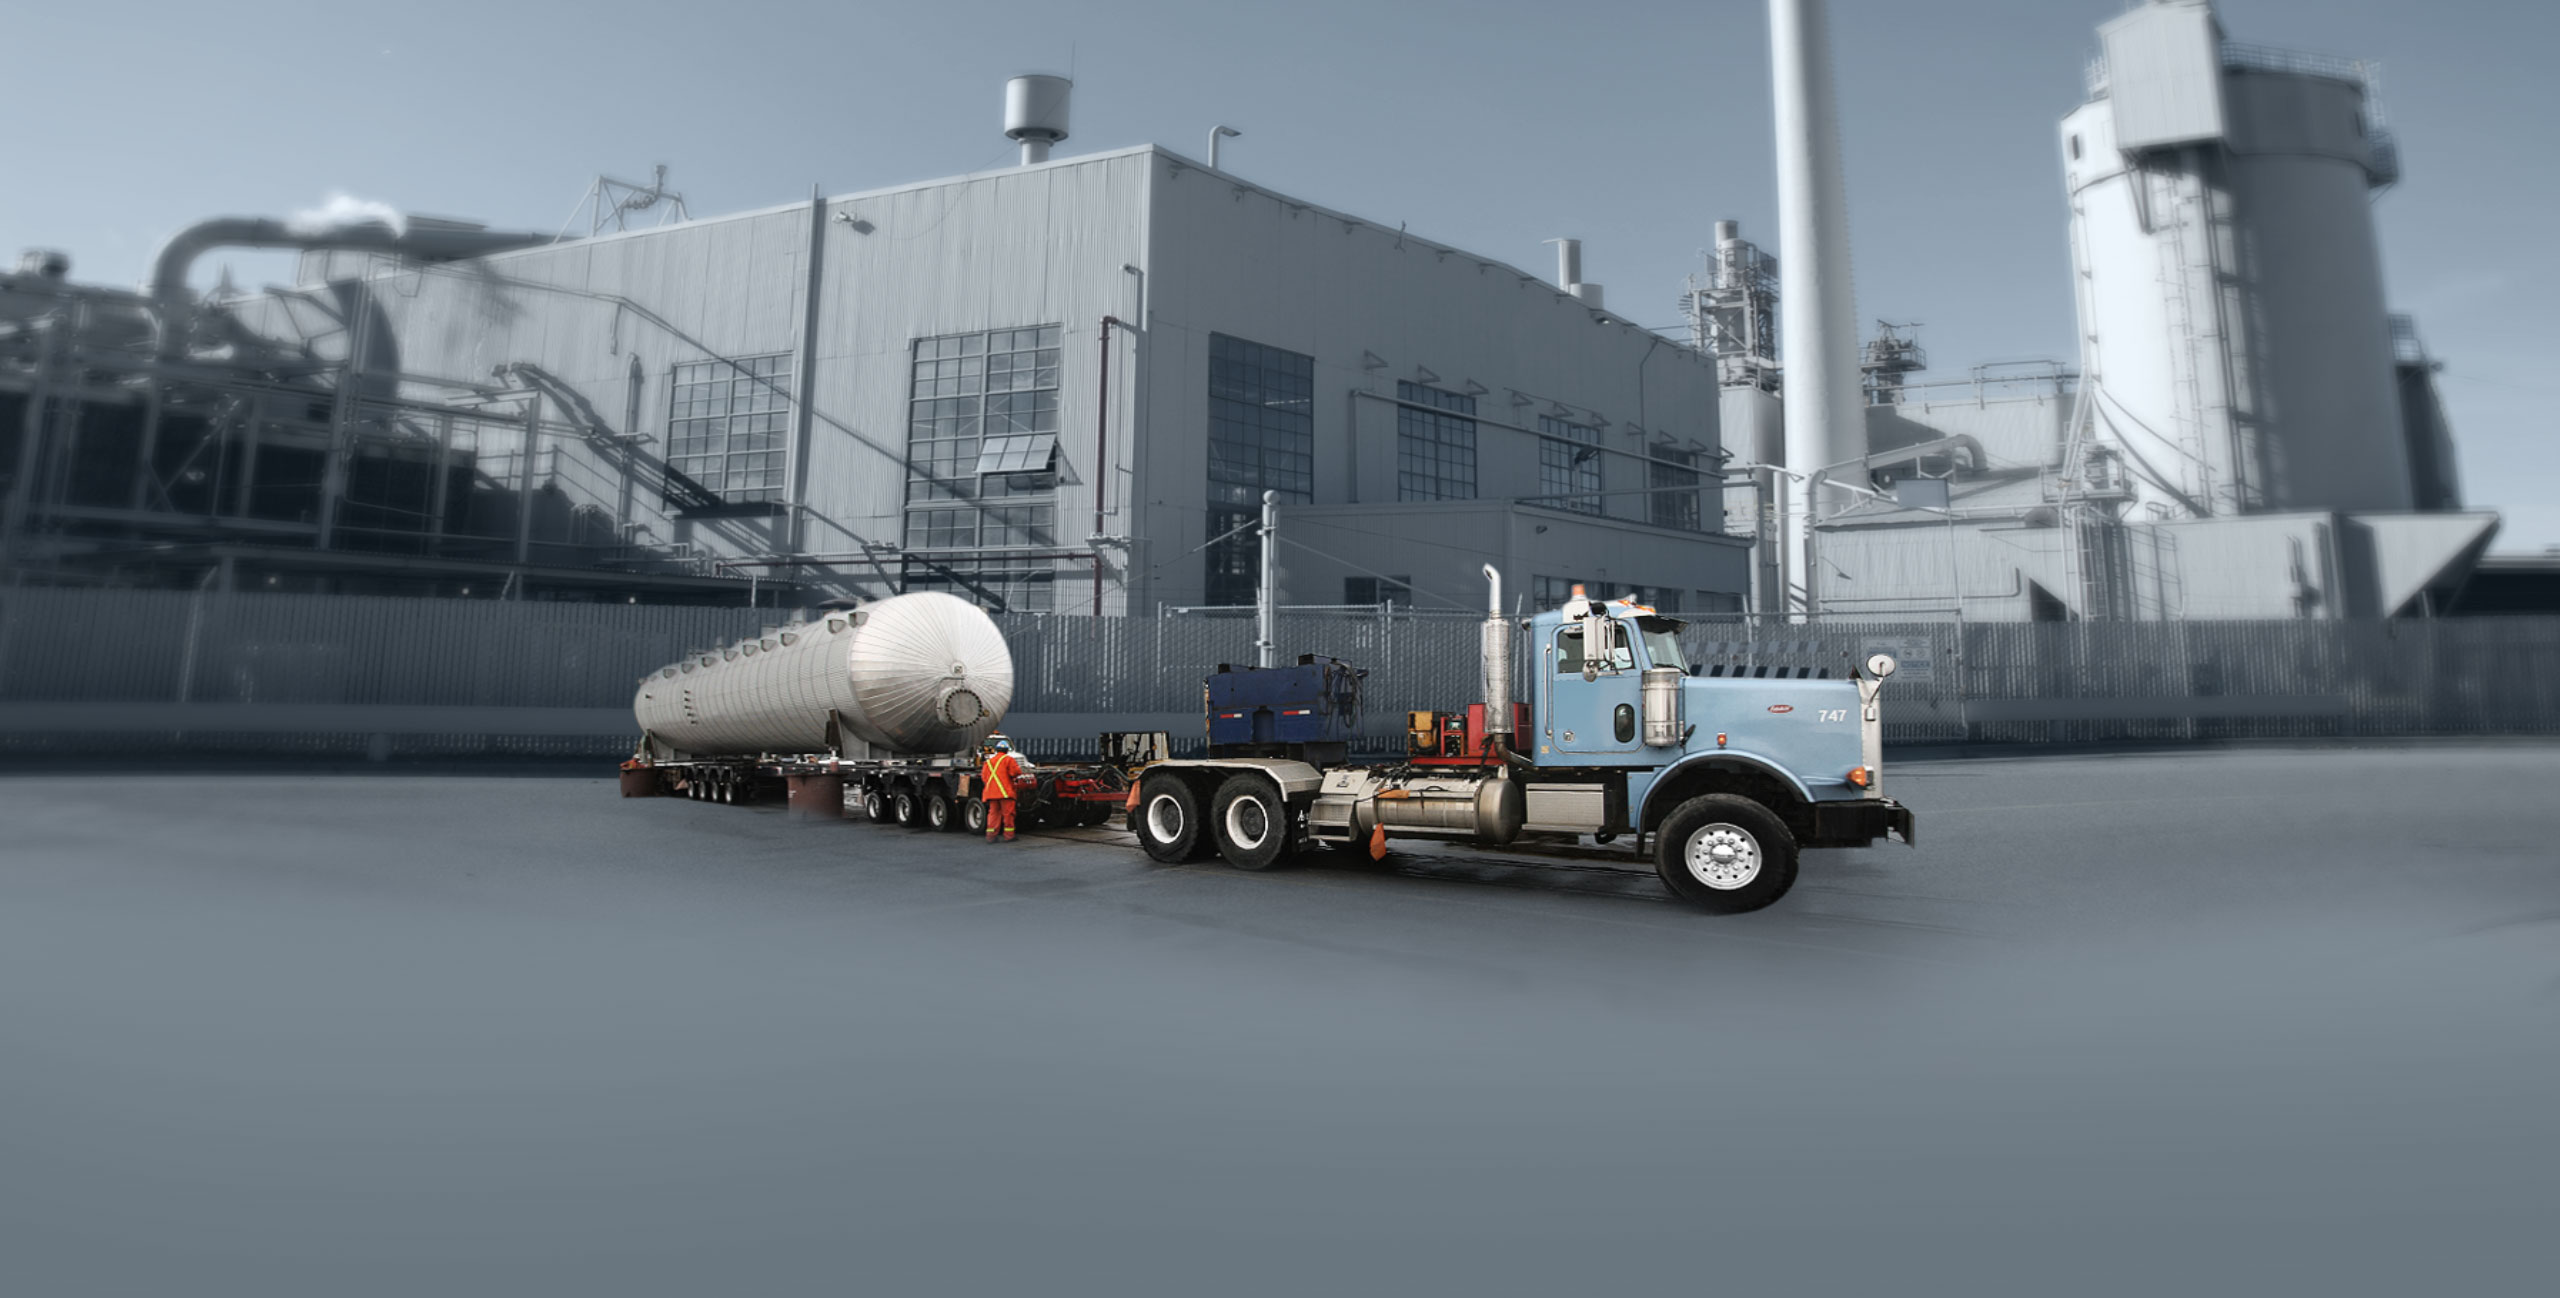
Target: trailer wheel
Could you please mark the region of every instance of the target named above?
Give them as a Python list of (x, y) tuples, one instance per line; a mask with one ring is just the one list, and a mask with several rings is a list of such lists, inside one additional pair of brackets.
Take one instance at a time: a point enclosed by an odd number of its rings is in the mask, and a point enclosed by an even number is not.
[(924, 795), (923, 814), (925, 827), (936, 832), (946, 832), (954, 828), (957, 820), (953, 798), (947, 790), (937, 785), (928, 789)]
[(1798, 845), (1781, 819), (1759, 802), (1732, 794), (1710, 794), (1684, 801), (1663, 823), (1656, 839), (1657, 872), (1672, 892), (1700, 908), (1719, 913), (1738, 913), (1761, 909), (1788, 893), (1798, 873)]
[(862, 796), (862, 804), (867, 819), (874, 823), (886, 823), (891, 816), (887, 798), (877, 786), (864, 789)]
[(1239, 774), (1222, 783), (1213, 800), (1211, 822), (1219, 854), (1235, 868), (1257, 871), (1272, 868), (1288, 855), (1290, 844), (1289, 810), (1277, 787), (1263, 775)]
[(912, 829), (923, 828), (923, 823), (920, 799), (911, 785), (900, 784), (890, 796), (893, 819), (899, 826)]
[(718, 802), (724, 805), (736, 805), (738, 801), (738, 778), (736, 772), (724, 768), (717, 779), (715, 786), (715, 795)]
[(973, 797), (967, 800), (963, 812), (962, 818), (966, 831), (972, 834), (983, 834), (987, 828), (988, 812), (985, 802), (981, 799)]
[(1170, 864), (1194, 860), (1204, 854), (1208, 842), (1201, 832), (1202, 810), (1198, 796), (1184, 779), (1170, 774), (1149, 777), (1141, 785), (1136, 829), (1141, 845), (1151, 859)]

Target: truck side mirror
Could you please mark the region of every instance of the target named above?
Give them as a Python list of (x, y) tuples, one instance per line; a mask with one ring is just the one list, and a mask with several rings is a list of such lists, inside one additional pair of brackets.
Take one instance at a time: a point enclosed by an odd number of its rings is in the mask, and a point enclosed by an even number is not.
[(1590, 657), (1586, 656), (1581, 672), (1581, 677), (1585, 683), (1595, 683), (1599, 674), (1596, 664)]

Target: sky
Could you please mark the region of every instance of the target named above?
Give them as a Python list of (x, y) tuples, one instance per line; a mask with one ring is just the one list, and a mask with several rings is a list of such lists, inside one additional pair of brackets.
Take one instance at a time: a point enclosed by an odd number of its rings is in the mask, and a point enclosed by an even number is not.
[[(31, 246), (68, 250), (79, 280), (136, 284), (161, 239), (204, 215), (293, 213), (339, 194), (503, 227), (560, 230), (599, 173), (644, 181), (659, 162), (699, 216), (1004, 166), (1016, 150), (999, 135), (1003, 79), (1027, 71), (1072, 73), (1078, 83), (1066, 155), (1151, 142), (1199, 157), (1213, 125), (1235, 126), (1221, 165), (1266, 186), (1550, 276), (1554, 236), (1584, 239), (1584, 279), (1606, 285), (1610, 308), (1648, 326), (1675, 326), (1678, 294), (1721, 218), (1778, 252), (1765, 3), (1758, 1), (1317, 0), (1235, 7), (1147, 0), (889, 4), (771, 0), (394, 4), (35, 0), (10, 15), (17, 130), (0, 188), (0, 256)], [(2222, 0), (2231, 39), (2376, 59), (2406, 178), (2375, 203), (2392, 308), (2411, 313), (2436, 356), (2468, 503), (2504, 512), (2499, 551), (2560, 547), (2560, 462), (2539, 375), (2560, 350), (2560, 245), (2546, 230), (2560, 193), (2546, 144), (2560, 128), (2560, 84), (2548, 75), (2560, 8), (2537, 0)], [(2126, 0), (1831, 0), (1858, 303), (1865, 320), (1918, 321), (1935, 378), (1959, 378), (1978, 363), (2077, 356), (2056, 124), (2078, 101), (2097, 26)], [(290, 276), (275, 256), (231, 255), (234, 282), (252, 289)]]

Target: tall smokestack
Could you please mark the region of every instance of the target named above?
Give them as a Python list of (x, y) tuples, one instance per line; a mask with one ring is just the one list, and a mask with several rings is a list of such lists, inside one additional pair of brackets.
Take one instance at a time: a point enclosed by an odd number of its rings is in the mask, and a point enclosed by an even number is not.
[[(1837, 112), (1824, 0), (1770, 0), (1780, 219), (1780, 297), (1786, 305), (1781, 328), (1787, 468), (1805, 476), (1866, 454), (1857, 334)], [(1816, 605), (1807, 530), (1811, 520), (1836, 512), (1850, 494), (1830, 486), (1816, 494), (1802, 477), (1785, 482), (1784, 550), (1790, 609), (1810, 614)]]

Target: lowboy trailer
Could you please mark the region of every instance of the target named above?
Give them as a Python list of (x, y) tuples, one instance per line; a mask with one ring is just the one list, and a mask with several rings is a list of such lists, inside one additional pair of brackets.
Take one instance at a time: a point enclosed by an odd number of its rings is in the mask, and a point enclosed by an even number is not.
[[(793, 812), (831, 818), (853, 810), (875, 823), (921, 830), (983, 832), (986, 821), (977, 756), (968, 754), (904, 758), (845, 758), (830, 754), (796, 755), (759, 754), (625, 761), (622, 776), (625, 796), (680, 796), (732, 804), (786, 800)], [(1121, 813), (1140, 767), (1163, 759), (1169, 747), (1165, 732), (1105, 732), (1094, 760), (1065, 763), (1037, 763), (1024, 759), (1016, 788), (1018, 824), (1024, 829), (1103, 825)]]

